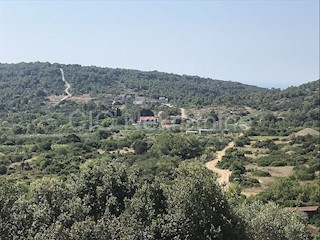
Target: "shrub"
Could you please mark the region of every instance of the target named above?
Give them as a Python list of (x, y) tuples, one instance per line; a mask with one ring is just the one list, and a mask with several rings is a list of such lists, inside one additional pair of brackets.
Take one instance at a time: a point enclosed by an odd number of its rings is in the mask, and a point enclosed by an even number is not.
[(306, 228), (307, 223), (307, 219), (305, 215), (299, 212), (292, 211), (286, 208), (282, 208), (274, 203), (271, 202), (267, 204), (264, 204), (260, 202), (255, 202), (251, 204), (244, 204), (235, 209), (236, 211), (242, 218), (247, 224), (246, 228), (248, 232), (249, 239), (254, 240), (263, 240), (267, 239), (278, 240), (305, 240), (309, 239)]
[(251, 173), (255, 176), (268, 177), (272, 175), (268, 172), (263, 170), (255, 170)]
[(3, 165), (0, 165), (0, 175), (3, 175), (7, 173), (7, 167)]

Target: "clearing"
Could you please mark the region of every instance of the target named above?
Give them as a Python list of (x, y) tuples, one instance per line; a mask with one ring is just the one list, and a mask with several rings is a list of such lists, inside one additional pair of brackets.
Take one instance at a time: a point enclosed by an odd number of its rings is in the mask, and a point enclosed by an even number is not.
[(275, 182), (278, 178), (283, 177), (290, 176), (293, 172), (293, 168), (292, 166), (288, 166), (272, 167), (271, 166), (263, 167), (258, 166), (255, 164), (250, 164), (246, 165), (246, 170), (255, 170), (253, 169), (262, 170), (268, 172), (272, 175), (268, 177), (254, 176), (251, 172), (247, 172), (245, 175), (249, 177), (253, 177), (257, 179), (259, 182), (261, 186), (257, 187), (247, 188), (242, 191), (242, 194), (249, 196), (257, 195), (259, 193), (264, 191), (271, 183)]

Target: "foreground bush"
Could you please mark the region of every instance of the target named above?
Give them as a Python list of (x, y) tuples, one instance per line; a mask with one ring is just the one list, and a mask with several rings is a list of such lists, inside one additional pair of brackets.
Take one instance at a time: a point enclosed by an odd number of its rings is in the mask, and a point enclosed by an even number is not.
[(236, 212), (242, 217), (246, 224), (247, 235), (249, 239), (254, 240), (304, 240), (309, 239), (307, 234), (306, 227), (307, 219), (305, 215), (291, 210), (286, 208), (282, 208), (274, 203), (270, 202), (271, 203), (264, 204), (260, 202), (255, 202), (251, 204), (244, 204), (236, 208)]
[(57, 178), (44, 178), (34, 182), (29, 186), (22, 184), (16, 184), (0, 181), (0, 239), (39, 240), (47, 239), (76, 240), (99, 240), (114, 239), (129, 240), (133, 239), (196, 240), (210, 239), (231, 240), (287, 240), (302, 240), (307, 239), (305, 232), (305, 219), (297, 213), (281, 208), (274, 204), (266, 204), (256, 203), (232, 207), (216, 183), (214, 175), (201, 164), (183, 163), (176, 169), (173, 179), (164, 181), (164, 179), (147, 177), (140, 169), (122, 164), (95, 162), (81, 169), (80, 175), (71, 175), (64, 181)]

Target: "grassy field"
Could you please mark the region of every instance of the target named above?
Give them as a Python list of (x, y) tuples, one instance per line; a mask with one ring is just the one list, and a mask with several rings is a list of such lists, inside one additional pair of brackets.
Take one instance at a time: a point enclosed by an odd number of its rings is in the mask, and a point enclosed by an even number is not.
[[(274, 142), (278, 147), (278, 151), (290, 152), (295, 153), (294, 146), (290, 146), (290, 137), (286, 136), (250, 136), (251, 143), (242, 147), (237, 148), (247, 153), (244, 155), (249, 159), (251, 163), (245, 165), (246, 171), (245, 176), (255, 178), (259, 181), (261, 187), (255, 187), (247, 188), (243, 189), (242, 193), (247, 196), (255, 195), (263, 191), (280, 178), (289, 176), (294, 173), (294, 166), (286, 165), (288, 166), (258, 166), (257, 160), (262, 157), (267, 157), (274, 152), (267, 148), (258, 148), (253, 146), (256, 142), (261, 141), (265, 141), (270, 140)], [(270, 174), (270, 176), (258, 176), (253, 174), (254, 171), (262, 171)]]

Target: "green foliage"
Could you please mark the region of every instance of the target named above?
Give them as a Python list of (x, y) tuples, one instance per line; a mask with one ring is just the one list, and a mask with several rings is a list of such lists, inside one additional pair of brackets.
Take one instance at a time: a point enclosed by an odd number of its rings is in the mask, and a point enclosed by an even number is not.
[(248, 136), (243, 136), (239, 137), (239, 138), (235, 140), (235, 146), (238, 147), (243, 147), (244, 145), (248, 145), (250, 144), (250, 140)]
[(154, 114), (152, 110), (150, 109), (143, 109), (145, 108), (141, 109), (139, 113), (140, 113), (140, 116), (154, 116)]
[(235, 148), (233, 148), (227, 150), (225, 155), (222, 157), (221, 161), (219, 161), (217, 165), (219, 168), (233, 170), (240, 170), (243, 174), (245, 171), (244, 163), (248, 163), (249, 161), (250, 160), (246, 158), (243, 151), (241, 151)]
[(112, 135), (113, 134), (109, 131), (103, 130), (98, 130), (97, 132), (97, 136), (99, 140), (105, 139)]
[(3, 175), (7, 173), (7, 167), (4, 165), (0, 165), (0, 175)]
[(319, 113), (320, 103), (319, 93), (320, 79), (297, 87), (290, 87), (285, 90), (273, 89), (264, 93), (263, 95), (255, 93), (245, 96), (246, 105), (256, 109), (276, 111), (281, 112), (279, 116), (269, 113), (258, 120), (253, 122), (253, 128), (248, 132), (252, 135), (288, 135), (297, 127), (309, 127), (319, 129), (319, 125), (320, 111)]
[(304, 181), (309, 180), (313, 180), (316, 178), (316, 174), (320, 167), (319, 158), (319, 138), (315, 136), (309, 136), (301, 136), (294, 138), (292, 138), (290, 142), (284, 146), (279, 145), (275, 145), (271, 140), (262, 141), (258, 141), (252, 146), (256, 147), (260, 147), (269, 148), (271, 152), (267, 156), (263, 156), (253, 160), (255, 162), (260, 166), (275, 166), (273, 167), (282, 166), (294, 166), (295, 176), (300, 180)]
[(262, 141), (258, 141), (254, 144), (252, 146), (256, 148), (267, 148), (272, 151), (278, 150), (278, 147), (272, 140), (268, 139), (269, 140)]
[(180, 237), (176, 239), (241, 239), (245, 239), (244, 229), (239, 219), (234, 215), (232, 215), (231, 210), (219, 187), (214, 181), (214, 177), (211, 172), (207, 170), (201, 165), (196, 165), (182, 164), (179, 168), (177, 173), (178, 175), (169, 191), (168, 208), (168, 217), (170, 220), (170, 226), (167, 230), (171, 239), (175, 239), (178, 235)]
[(40, 149), (46, 151), (48, 151), (52, 149), (51, 146), (52, 148), (52, 144), (49, 140), (48, 142), (45, 142), (40, 145)]
[[(77, 65), (52, 64), (36, 62), (37, 63), (0, 64), (0, 101), (1, 99), (0, 111), (14, 109), (14, 110), (41, 109), (45, 100), (46, 96), (55, 95), (60, 95), (64, 90), (64, 83), (61, 79), (60, 66), (64, 69), (65, 77), (72, 87), (72, 95), (79, 95), (89, 93), (94, 96), (105, 93), (116, 94), (120, 94), (119, 87), (121, 83), (127, 88), (132, 89), (141, 95), (157, 99), (161, 96), (167, 97), (172, 101), (187, 105), (207, 105), (212, 103), (220, 97), (219, 102), (224, 101), (230, 101), (237, 102), (239, 94), (265, 91), (264, 89), (235, 82), (223, 81), (208, 79), (198, 77), (163, 73), (157, 72), (145, 72), (133, 70), (102, 68), (92, 66), (88, 67)], [(90, 111), (96, 107), (91, 104), (86, 104), (86, 110)]]
[(183, 159), (189, 159), (200, 156), (202, 154), (203, 148), (200, 143), (200, 141), (196, 138), (198, 137), (192, 136), (186, 137), (179, 134), (167, 134), (165, 133), (158, 136), (151, 150), (154, 152), (159, 154), (160, 157), (162, 155), (177, 156)]
[(246, 227), (249, 239), (254, 240), (264, 240), (268, 239), (277, 240), (308, 240), (309, 238), (306, 229), (307, 218), (303, 214), (287, 209), (281, 208), (280, 206), (273, 203), (263, 204), (259, 202), (255, 202), (251, 204), (243, 204), (236, 208), (236, 212), (239, 216), (243, 218), (247, 226)]
[(181, 165), (177, 170), (175, 179), (169, 185), (162, 185), (160, 179), (144, 179), (139, 169), (135, 168), (128, 169), (127, 165), (102, 163), (96, 162), (85, 167), (78, 176), (72, 176), (65, 181), (54, 179), (44, 178), (33, 183), (27, 188), (5, 182), (0, 182), (0, 235), (6, 239), (100, 239), (203, 239), (246, 239), (244, 226), (240, 220), (232, 211), (220, 189), (215, 183), (214, 175), (201, 165), (187, 164)]
[(242, 187), (259, 187), (260, 185), (259, 181), (257, 179), (249, 177), (243, 176), (241, 170), (233, 170), (229, 178), (229, 181), (233, 183), (239, 184)]
[(253, 171), (252, 170), (252, 175), (256, 176), (265, 177), (269, 177), (272, 175), (268, 172), (263, 170), (259, 170), (257, 169)]
[[(173, 133), (151, 134), (140, 131), (119, 131), (128, 120), (128, 116), (114, 105), (121, 104), (131, 113), (137, 113), (141, 107), (133, 105), (133, 95), (142, 95), (152, 100), (140, 110), (142, 116), (152, 116), (158, 111), (164, 111), (163, 116), (180, 114), (180, 106), (201, 107), (214, 104), (243, 107), (248, 106), (260, 111), (258, 117), (246, 116), (248, 122), (252, 120), (252, 128), (248, 131), (250, 135), (287, 135), (304, 127), (319, 128), (319, 81), (313, 82), (284, 90), (268, 90), (233, 82), (228, 82), (183, 75), (92, 67), (43, 63), (0, 64), (0, 166), (0, 238), (9, 239), (155, 239), (249, 239), (279, 239), (303, 239), (304, 222), (298, 216), (295, 222), (290, 214), (277, 206), (259, 204), (250, 219), (248, 209), (254, 205), (245, 206), (236, 214), (215, 182), (214, 175), (199, 165), (185, 163), (211, 159), (214, 152), (222, 149), (231, 140), (225, 137), (186, 136), (179, 133), (181, 129), (172, 130)], [(291, 139), (289, 146), (276, 145), (273, 140), (259, 141), (253, 147), (269, 149), (270, 155), (253, 160), (261, 166), (274, 166), (293, 165), (296, 178), (281, 179), (257, 197), (265, 202), (273, 201), (284, 206), (316, 205), (319, 199), (318, 177), (319, 163), (319, 139), (311, 136), (302, 136)], [(233, 149), (228, 151), (217, 166), (232, 170), (231, 181), (241, 187), (259, 186), (258, 180), (244, 176), (246, 163), (250, 162), (240, 150)], [(54, 105), (46, 98), (52, 95), (61, 95), (65, 86), (61, 79), (60, 66), (64, 69), (66, 78), (72, 86), (72, 95), (90, 94), (95, 99), (86, 103), (67, 101)], [(152, 101), (164, 95), (176, 106), (172, 108)], [(223, 116), (213, 110), (207, 116), (207, 124), (221, 120)], [(235, 145), (240, 147), (249, 144), (250, 140), (246, 135), (235, 140)], [(129, 92), (124, 100), (106, 99), (107, 93), (115, 96)], [(128, 153), (122, 154), (120, 150), (130, 146), (134, 148), (136, 154)], [(243, 111), (229, 122), (235, 123), (249, 112)], [(9, 167), (11, 163), (20, 163), (18, 172)], [(312, 183), (300, 184), (298, 180), (313, 180)], [(262, 171), (254, 171), (253, 175), (268, 175)], [(233, 193), (242, 201), (239, 192), (236, 188)], [(185, 120), (177, 119), (177, 124), (186, 124)], [(27, 187), (22, 185), (19, 181), (32, 183)], [(11, 183), (4, 179), (14, 179)], [(47, 174), (50, 178), (41, 178)]]
[(316, 205), (318, 204), (320, 196), (319, 183), (319, 179), (314, 182), (302, 184), (296, 179), (292, 178), (281, 178), (274, 183), (269, 186), (265, 191), (256, 196), (257, 198), (265, 202), (272, 201), (282, 206), (291, 207), (297, 206)]
[(145, 153), (148, 149), (148, 144), (147, 142), (143, 140), (137, 139), (132, 145), (133, 148), (136, 154), (141, 154)]

